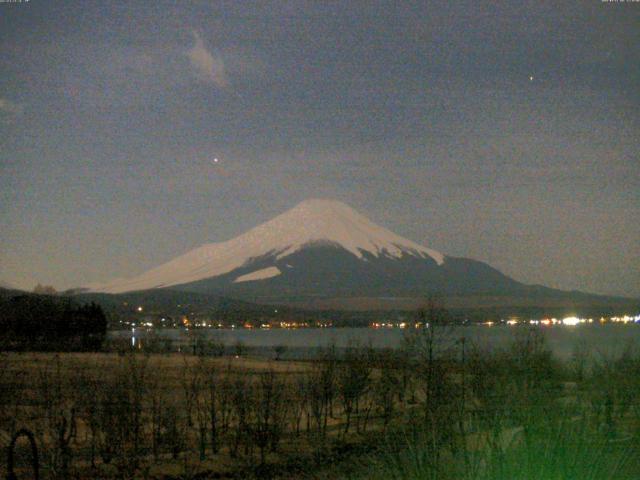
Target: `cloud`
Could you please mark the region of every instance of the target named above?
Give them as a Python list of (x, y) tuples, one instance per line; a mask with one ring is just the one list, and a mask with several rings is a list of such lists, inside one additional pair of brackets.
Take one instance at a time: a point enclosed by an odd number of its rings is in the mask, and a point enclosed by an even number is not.
[(11, 101), (5, 98), (0, 97), (0, 121), (7, 124), (13, 122), (13, 120), (23, 112), (23, 107), (19, 104)]
[(227, 88), (229, 84), (223, 60), (219, 56), (215, 56), (208, 50), (207, 50), (199, 33), (195, 31), (192, 31), (195, 43), (194, 45), (187, 53), (192, 65), (196, 71), (196, 73), (202, 80), (215, 85), (220, 88)]

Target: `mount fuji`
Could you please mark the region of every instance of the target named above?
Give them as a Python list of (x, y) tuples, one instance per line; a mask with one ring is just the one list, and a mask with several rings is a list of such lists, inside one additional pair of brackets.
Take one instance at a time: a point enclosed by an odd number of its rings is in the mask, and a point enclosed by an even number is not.
[(558, 297), (570, 293), (539, 286), (524, 285), (482, 262), (449, 256), (402, 237), (374, 223), (345, 204), (335, 200), (311, 199), (231, 240), (203, 245), (168, 262), (132, 278), (114, 280), (104, 284), (88, 286), (88, 292), (117, 293), (163, 289), (220, 295), (260, 303), (286, 303), (308, 307), (335, 308), (369, 299), (367, 305), (376, 307), (381, 302), (393, 302), (399, 299), (416, 299), (435, 294), (450, 298)]

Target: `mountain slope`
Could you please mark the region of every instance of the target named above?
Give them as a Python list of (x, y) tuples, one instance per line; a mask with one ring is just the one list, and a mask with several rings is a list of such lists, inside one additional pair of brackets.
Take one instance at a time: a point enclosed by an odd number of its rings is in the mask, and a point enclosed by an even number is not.
[(484, 263), (471, 259), (450, 257), (397, 235), (375, 224), (343, 203), (329, 200), (307, 200), (269, 221), (229, 241), (206, 244), (138, 276), (89, 287), (89, 292), (118, 293), (137, 291), (171, 290), (229, 297), (255, 303), (288, 304), (306, 308), (348, 308), (351, 303), (359, 309), (376, 308), (401, 308), (432, 294), (437, 294), (462, 307), (466, 305), (549, 305), (560, 306), (617, 304), (626, 305), (633, 300), (564, 291), (522, 284)]
[[(222, 291), (239, 298), (249, 298), (255, 301), (280, 301), (299, 296), (316, 297), (403, 296), (425, 296), (431, 293), (450, 294), (467, 294), (512, 293), (522, 291), (523, 285), (509, 278), (484, 263), (471, 260), (446, 257), (440, 266), (433, 259), (404, 255), (398, 258), (382, 255), (377, 257), (365, 251), (360, 259), (338, 245), (313, 244), (279, 259), (275, 253), (254, 259), (246, 265), (223, 275), (181, 285), (180, 290), (201, 292)], [(255, 274), (275, 270), (280, 274), (250, 281), (244, 280)]]

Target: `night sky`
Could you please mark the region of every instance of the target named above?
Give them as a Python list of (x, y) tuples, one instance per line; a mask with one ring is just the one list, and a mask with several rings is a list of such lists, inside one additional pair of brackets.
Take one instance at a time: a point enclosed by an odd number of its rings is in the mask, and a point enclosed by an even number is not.
[(448, 254), (482, 260), (521, 281), (562, 288), (640, 297), (640, 3), (588, 1), (526, 2), (321, 2), (317, 1), (249, 2), (24, 1), (12, 3), (0, 2), (0, 280), (30, 290), (37, 281), (61, 289), (137, 274), (207, 242), (227, 240), (311, 197), (333, 198), (345, 202), (375, 222), (417, 242)]

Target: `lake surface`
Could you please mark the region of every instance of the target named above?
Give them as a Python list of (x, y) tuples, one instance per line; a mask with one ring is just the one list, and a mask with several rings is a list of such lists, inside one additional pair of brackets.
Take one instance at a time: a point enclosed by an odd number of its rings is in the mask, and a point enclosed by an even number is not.
[[(312, 355), (320, 349), (334, 344), (340, 350), (352, 343), (379, 348), (397, 348), (401, 346), (408, 330), (395, 329), (347, 328), (307, 328), (303, 329), (221, 329), (199, 330), (198, 334), (217, 342), (221, 342), (230, 348), (240, 341), (256, 353), (267, 353), (277, 346), (282, 345), (287, 348), (287, 357), (303, 357)], [(585, 349), (595, 355), (613, 356), (618, 355), (628, 347), (640, 348), (640, 324), (607, 324), (605, 325), (592, 325), (537, 327), (542, 331), (552, 352), (560, 358), (569, 359), (576, 348)], [(467, 345), (476, 345), (482, 348), (497, 349), (507, 346), (514, 340), (517, 331), (527, 327), (497, 326), (462, 326), (442, 330), (441, 341), (452, 346), (458, 340), (464, 337)], [(157, 330), (158, 336), (171, 338), (176, 346), (184, 346), (190, 343), (190, 333), (177, 329)], [(109, 334), (115, 338), (131, 338), (131, 331), (116, 331)], [(137, 340), (144, 340), (148, 333), (137, 329), (134, 335)]]

